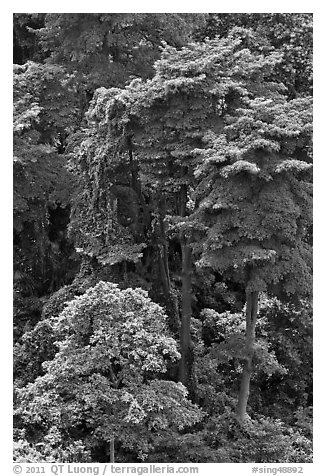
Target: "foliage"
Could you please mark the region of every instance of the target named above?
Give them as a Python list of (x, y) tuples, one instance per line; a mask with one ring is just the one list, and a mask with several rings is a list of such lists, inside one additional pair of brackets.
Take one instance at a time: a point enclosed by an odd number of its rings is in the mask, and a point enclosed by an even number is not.
[[(307, 300), (294, 304), (281, 302), (275, 298), (268, 298), (264, 296), (260, 301), (256, 335), (252, 388), (249, 411), (250, 415), (263, 414), (272, 418), (281, 419), (288, 425), (296, 425), (305, 431), (305, 435), (311, 440), (311, 414), (309, 417), (309, 407), (312, 403), (312, 306)], [(201, 324), (194, 353), (195, 357), (194, 376), (196, 383), (196, 401), (205, 411), (213, 415), (222, 414), (225, 408), (234, 409), (237, 395), (244, 348), (244, 340), (245, 323), (242, 313), (219, 313), (211, 309), (202, 309)], [(293, 408), (301, 408), (297, 416), (292, 412)]]
[(216, 425), (214, 433), (214, 445), (217, 450), (215, 454), (216, 462), (244, 462), (271, 463), (275, 462), (282, 463), (303, 463), (312, 462), (312, 443), (296, 429), (286, 427), (280, 420), (273, 420), (266, 418), (258, 418), (255, 420), (248, 420), (245, 424), (240, 426), (230, 415), (226, 414), (213, 421), (212, 426)]
[(44, 27), (44, 22), (45, 14), (39, 13), (30, 14), (26, 13), (13, 13), (13, 42), (14, 64), (23, 64), (30, 60), (38, 62), (42, 62), (47, 56), (44, 50), (39, 43), (38, 39), (34, 31)]
[[(226, 407), (234, 410), (241, 370), (241, 362), (245, 356), (245, 321), (242, 313), (232, 313), (228, 312), (218, 313), (211, 309), (203, 309), (201, 316), (202, 320), (201, 337), (194, 350), (195, 359), (194, 370), (194, 377), (196, 381), (196, 398), (201, 407), (213, 415), (222, 413)], [(257, 337), (255, 345), (254, 368), (253, 381), (257, 380), (257, 396), (259, 393), (259, 389), (264, 383), (281, 378), (287, 379), (288, 370), (286, 366), (287, 360), (279, 361), (271, 342), (271, 337), (260, 319), (257, 331)], [(263, 408), (265, 404), (261, 402), (261, 406), (257, 407), (253, 402), (250, 406), (257, 412)], [(274, 392), (272, 384), (269, 388), (269, 394)], [(277, 397), (272, 401), (277, 402)]]
[[(50, 235), (52, 219), (70, 206), (70, 192), (73, 182), (71, 174), (68, 172), (64, 155), (60, 153), (60, 143), (73, 128), (77, 112), (73, 89), (70, 79), (60, 66), (42, 65), (30, 62), (22, 66), (15, 66), (14, 75), (14, 233), (16, 282), (26, 282), (29, 277), (36, 292), (47, 283), (48, 287), (62, 285), (58, 261), (66, 262), (66, 266), (72, 266), (76, 257), (71, 256), (71, 246), (60, 229)], [(16, 292), (21, 292), (20, 287)]]
[[(279, 55), (273, 53), (266, 55), (249, 51), (245, 46), (246, 31), (232, 33), (227, 39), (189, 45), (179, 50), (170, 46), (164, 48), (161, 58), (155, 65), (156, 75), (149, 81), (134, 80), (124, 89), (97, 89), (87, 114), (88, 128), (73, 140), (71, 166), (79, 186), (76, 194), (70, 229), (81, 253), (94, 257), (103, 265), (127, 261), (145, 263), (145, 250), (155, 256), (153, 249), (158, 250), (167, 267), (172, 259), (168, 250), (172, 239), (180, 242), (192, 236), (195, 240), (205, 228), (199, 220), (187, 220), (186, 216), (192, 213), (195, 203), (192, 196), (198, 183), (195, 173), (198, 161), (197, 149), (202, 147), (209, 127), (218, 135), (222, 130), (225, 111), (236, 106), (237, 97), (242, 94), (246, 85), (248, 94), (262, 93), (261, 83), (266, 79), (266, 90), (277, 87), (268, 80), (274, 65), (280, 61)], [(166, 272), (166, 286), (171, 294), (171, 279)]]
[(312, 462), (312, 442), (297, 428), (286, 427), (280, 420), (263, 417), (246, 421), (244, 425), (240, 425), (227, 410), (217, 417), (211, 418), (206, 422), (202, 428), (193, 433), (187, 433), (177, 437), (173, 442), (171, 440), (152, 455), (149, 461), (165, 463), (172, 460), (180, 463), (186, 461), (194, 463), (297, 463), (307, 463)]
[[(275, 298), (261, 300), (260, 307), (260, 318), (258, 322), (258, 333), (268, 340), (270, 347), (275, 353), (277, 360), (286, 370), (286, 375), (276, 374), (265, 380), (259, 372), (254, 379), (253, 385), (259, 390), (259, 397), (254, 404), (257, 411), (275, 418), (280, 418), (289, 424), (298, 424), (301, 419), (293, 414), (292, 408), (307, 409), (307, 415), (303, 410), (302, 417), (303, 427), (309, 427), (309, 408), (312, 404), (312, 393), (313, 389), (312, 376), (312, 304), (308, 301), (302, 301), (298, 303), (282, 303)], [(311, 439), (311, 431), (307, 431), (307, 435)], [(255, 390), (252, 395), (258, 395)]]
[(27, 386), (17, 390), (18, 406), (16, 414), (29, 430), (30, 437), (39, 441), (55, 427), (61, 432), (84, 441), (88, 449), (110, 440), (113, 434), (123, 446), (138, 453), (143, 459), (155, 443), (155, 437), (177, 431), (196, 422), (201, 419), (201, 411), (186, 399), (186, 389), (180, 384), (165, 380), (159, 380), (155, 377), (167, 371), (168, 362), (179, 358), (176, 343), (168, 334), (163, 311), (158, 305), (150, 301), (146, 292), (140, 289), (119, 290), (116, 284), (100, 282), (81, 296), (73, 299), (54, 321), (53, 327), (59, 350), (52, 360), (43, 364), (46, 373)]
[[(312, 15), (299, 13), (235, 14), (124, 13), (58, 14), (14, 14), (14, 88), (14, 293), (15, 462), (108, 462), (110, 441), (114, 436), (117, 461), (123, 462), (296, 462), (312, 462), (312, 145)], [(239, 391), (241, 367), (250, 359), (245, 333), (244, 305), (248, 296), (258, 290), (260, 295), (253, 350), (248, 417), (241, 425), (234, 417)], [(181, 375), (187, 363), (187, 378)]]
[[(34, 326), (29, 328), (25, 328), (24, 331), (19, 333), (14, 346), (14, 370), (15, 384), (18, 386), (24, 386), (33, 381), (39, 376), (44, 374), (44, 370), (42, 366), (43, 362), (53, 359), (58, 349), (56, 344), (57, 336), (55, 329), (55, 325), (56, 319), (70, 301), (76, 297), (85, 293), (87, 289), (96, 284), (97, 280), (92, 276), (83, 276), (77, 275), (72, 284), (64, 286), (57, 291), (51, 294), (46, 300), (44, 297), (41, 309), (41, 316)], [(26, 310), (26, 303), (27, 297), (24, 300), (24, 307)]]
[[(77, 174), (85, 181), (82, 186), (83, 194), (79, 194), (77, 218), (82, 224), (82, 236), (87, 237), (93, 229), (92, 236), (102, 240), (102, 245), (93, 244), (94, 254), (102, 259), (102, 249), (106, 241), (113, 242), (110, 232), (117, 213), (115, 185), (120, 173), (131, 166), (127, 153), (136, 153), (143, 184), (150, 184), (151, 193), (166, 193), (181, 202), (182, 191), (187, 187), (187, 213), (192, 212), (190, 203), (202, 200), (201, 209), (208, 208), (209, 200), (215, 202), (218, 198), (214, 196), (203, 199), (199, 192), (213, 186), (214, 177), (207, 174), (216, 161), (224, 165), (219, 178), (237, 177), (245, 171), (252, 176), (258, 173), (258, 165), (245, 159), (251, 150), (260, 149), (281, 153), (270, 161), (277, 177), (290, 168), (309, 167), (298, 161), (288, 162), (289, 158), (280, 154), (293, 154), (300, 147), (304, 150), (309, 144), (310, 128), (309, 100), (295, 100), (288, 104), (285, 96), (281, 94), (283, 86), (271, 81), (273, 71), (282, 58), (276, 53), (264, 54), (249, 50), (246, 46), (247, 32), (234, 30), (227, 39), (212, 40), (186, 47), (180, 51), (167, 46), (155, 66), (156, 74), (152, 81), (142, 82), (136, 79), (124, 90), (98, 90), (88, 114), (89, 131), (78, 151)], [(183, 214), (174, 207), (168, 211), (171, 215), (170, 225), (174, 230), (191, 233), (195, 230), (202, 231), (207, 224), (198, 222), (194, 213), (192, 221), (186, 221)], [(89, 203), (95, 204), (90, 224), (87, 211)], [(260, 173), (263, 180), (268, 181), (269, 169)], [(116, 226), (113, 234), (121, 239), (121, 232)], [(197, 192), (192, 202), (190, 194), (194, 188)], [(280, 151), (280, 141), (289, 141)], [(114, 249), (114, 253), (119, 257), (119, 250)], [(229, 142), (229, 151), (223, 146)], [(139, 245), (134, 251), (139, 253)], [(198, 181), (202, 184), (196, 189)], [(251, 98), (259, 95), (258, 99)]]
[(213, 13), (207, 15), (205, 24), (197, 30), (196, 37), (202, 39), (206, 37), (213, 38), (217, 35), (224, 38), (233, 27), (243, 27), (252, 29), (257, 34), (255, 39), (250, 41), (259, 50), (278, 50), (282, 55), (282, 60), (277, 68), (276, 77), (286, 85), (287, 93), (291, 98), (299, 96), (312, 94), (312, 64), (313, 42), (312, 30), (313, 26), (313, 17), (311, 13), (222, 13)]
[(264, 291), (268, 288), (276, 292), (278, 284), (282, 283), (283, 292), (291, 294), (296, 292), (309, 293), (311, 289), (311, 253), (306, 238), (312, 215), (311, 181), (309, 175), (310, 165), (311, 116), (310, 99), (287, 101), (278, 95), (273, 99), (246, 99), (246, 108), (240, 107), (234, 116), (229, 116), (225, 132), (216, 136), (212, 131), (207, 135), (208, 149), (203, 149), (202, 162), (197, 169), (197, 174), (203, 178), (198, 187), (199, 208), (198, 213), (208, 230), (207, 237), (197, 248), (202, 254), (199, 266), (211, 266), (226, 276), (232, 276), (251, 290)]
[(86, 449), (81, 441), (64, 441), (60, 432), (55, 426), (49, 432), (49, 434), (44, 437), (44, 441), (39, 443), (35, 446), (29, 443), (24, 437), (24, 431), (17, 433), (23, 433), (16, 436), (16, 440), (14, 442), (14, 448), (13, 461), (22, 463), (59, 462), (90, 462), (91, 458), (90, 451)]
[(158, 58), (161, 45), (163, 41), (174, 46), (181, 46), (188, 40), (195, 25), (203, 23), (203, 16), (198, 14), (112, 13), (56, 14), (52, 13), (45, 16), (45, 24), (43, 29), (39, 30), (40, 40), (44, 49), (51, 52), (52, 60), (58, 64), (65, 64), (69, 69), (79, 71), (88, 87), (94, 89), (100, 86), (121, 86), (133, 75), (147, 77), (152, 76), (152, 67), (154, 60)]

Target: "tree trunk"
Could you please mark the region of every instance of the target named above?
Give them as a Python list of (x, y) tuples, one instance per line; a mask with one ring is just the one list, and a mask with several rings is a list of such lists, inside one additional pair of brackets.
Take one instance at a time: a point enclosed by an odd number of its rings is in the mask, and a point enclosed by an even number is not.
[(162, 236), (162, 244), (160, 247), (160, 254), (162, 271), (163, 271), (166, 281), (166, 282), (168, 293), (170, 293), (171, 289), (170, 273), (169, 269), (168, 254), (168, 246), (166, 238), (165, 225), (164, 225), (162, 217), (160, 217), (160, 225)]
[[(180, 240), (182, 260), (182, 268), (181, 272), (182, 278), (182, 298), (181, 321), (180, 337), (181, 357), (179, 367), (179, 379), (184, 385), (189, 387), (189, 383), (191, 374), (192, 361), (191, 350), (191, 340), (190, 327), (192, 312), (192, 304), (191, 306), (192, 292), (191, 278), (192, 270), (192, 252), (187, 238), (183, 232), (180, 232)], [(181, 187), (179, 197), (179, 214), (182, 218), (187, 216), (187, 198), (188, 192), (187, 185), (183, 184)], [(185, 168), (184, 175), (187, 172)]]
[(258, 291), (247, 293), (246, 304), (246, 331), (245, 354), (245, 359), (243, 367), (238, 402), (236, 410), (236, 416), (238, 421), (242, 423), (246, 417), (247, 404), (250, 392), (250, 381), (252, 373), (252, 363), (254, 354), (255, 334), (255, 328), (257, 319), (258, 303)]
[(110, 440), (110, 463), (114, 463), (115, 462), (114, 447), (114, 436), (112, 436)]
[(166, 297), (170, 297), (171, 293), (171, 287), (169, 267), (168, 256), (168, 243), (166, 235), (166, 225), (164, 221), (166, 214), (166, 201), (164, 195), (162, 195), (157, 199), (158, 219), (157, 244), (158, 248), (159, 260), (159, 264), (163, 287)]
[(181, 240), (182, 260), (182, 304), (181, 327), (180, 333), (181, 357), (179, 371), (179, 379), (184, 385), (188, 385), (191, 374), (191, 341), (190, 326), (192, 313), (191, 298), (191, 293), (192, 289), (191, 282), (192, 254), (190, 248), (185, 238)]
[(141, 207), (142, 219), (142, 229), (137, 231), (143, 234), (144, 232), (144, 227), (146, 228), (150, 226), (151, 220), (148, 206), (144, 198), (141, 182), (139, 176), (139, 168), (138, 163), (134, 160), (133, 156), (132, 147), (132, 142), (131, 138), (128, 138), (128, 149), (129, 159), (131, 174), (131, 185), (133, 189), (136, 193)]

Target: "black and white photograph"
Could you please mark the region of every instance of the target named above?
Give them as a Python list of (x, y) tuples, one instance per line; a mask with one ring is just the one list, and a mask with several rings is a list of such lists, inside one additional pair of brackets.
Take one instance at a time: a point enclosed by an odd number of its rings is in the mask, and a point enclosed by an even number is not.
[(203, 463), (251, 464), (238, 475), (282, 472), (304, 474), (308, 463), (313, 463), (313, 253), (313, 18), (307, 2), (307, 13), (196, 13), (12, 13), (13, 39), (13, 448), (14, 474), (105, 474), (117, 472), (141, 474), (170, 473), (205, 474)]

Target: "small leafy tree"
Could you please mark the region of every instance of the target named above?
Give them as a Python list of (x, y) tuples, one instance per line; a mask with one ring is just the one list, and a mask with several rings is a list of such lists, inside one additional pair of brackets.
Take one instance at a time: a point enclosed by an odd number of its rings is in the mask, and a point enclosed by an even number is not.
[(18, 398), (17, 417), (28, 429), (27, 436), (34, 444), (54, 430), (62, 435), (63, 440), (82, 440), (86, 448), (105, 447), (115, 439), (120, 446), (137, 453), (143, 459), (150, 449), (154, 447), (156, 438), (171, 434), (200, 420), (203, 413), (186, 398), (187, 392), (182, 384), (159, 379), (165, 373), (169, 364), (179, 358), (176, 343), (168, 334), (163, 309), (149, 299), (146, 292), (140, 289), (121, 290), (114, 284), (101, 282), (81, 296), (71, 301), (55, 321), (54, 329), (56, 333), (59, 350), (54, 359), (43, 364), (46, 371), (45, 375), (38, 377), (35, 382), (17, 390)]

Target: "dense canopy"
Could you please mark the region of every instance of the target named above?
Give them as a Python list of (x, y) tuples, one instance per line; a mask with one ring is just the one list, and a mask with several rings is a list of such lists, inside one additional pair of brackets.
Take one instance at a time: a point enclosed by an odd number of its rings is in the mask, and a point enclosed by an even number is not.
[(282, 14), (102, 13), (18, 14), (14, 14), (14, 379), (15, 462), (224, 462), (293, 463), (312, 462), (312, 14)]

